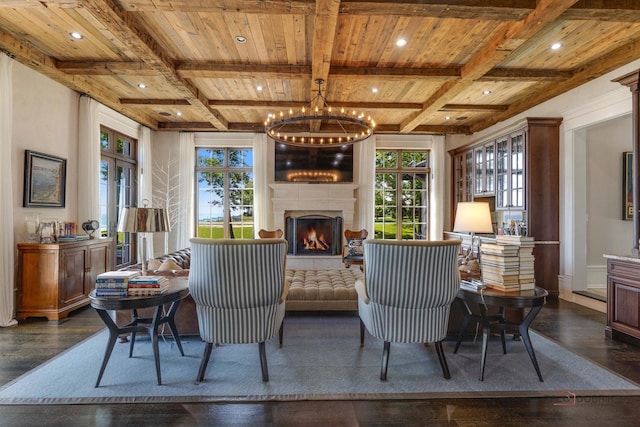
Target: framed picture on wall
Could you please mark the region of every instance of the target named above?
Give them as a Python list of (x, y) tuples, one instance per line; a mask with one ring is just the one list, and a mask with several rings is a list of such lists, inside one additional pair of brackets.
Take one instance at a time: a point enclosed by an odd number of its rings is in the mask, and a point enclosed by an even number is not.
[(632, 183), (633, 185), (632, 176), (632, 152), (623, 152), (623, 220), (633, 220), (633, 190)]
[(28, 150), (25, 151), (24, 190), (23, 207), (65, 207), (66, 170), (66, 159), (53, 156)]

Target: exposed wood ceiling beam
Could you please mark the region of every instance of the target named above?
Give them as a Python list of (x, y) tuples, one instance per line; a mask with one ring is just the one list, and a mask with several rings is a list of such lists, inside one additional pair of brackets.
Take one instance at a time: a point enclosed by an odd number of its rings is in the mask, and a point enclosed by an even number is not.
[(495, 112), (505, 111), (508, 109), (508, 105), (501, 105), (479, 104), (445, 104), (439, 111), (479, 111), (483, 112), (490, 111), (497, 111)]
[[(499, 21), (517, 21), (525, 18), (536, 6), (536, 0), (497, 0), (490, 3), (473, 0), (449, 0), (444, 2), (440, 0), (413, 0), (397, 1), (380, 0), (374, 1), (346, 0), (341, 2), (339, 14), (355, 14), (401, 16), (409, 17), (414, 16), (467, 19), (489, 19)], [(123, 9), (128, 12), (184, 12), (270, 14), (292, 14), (311, 15), (315, 13), (315, 0), (176, 0), (159, 2), (155, 0), (120, 0)], [(581, 0), (561, 14), (560, 19), (573, 20), (594, 20), (624, 22), (637, 22), (640, 18), (640, 3), (634, 0)], [(72, 8), (84, 7), (81, 0), (3, 0), (0, 4), (0, 8), (45, 8), (49, 7)]]
[[(205, 122), (158, 122), (158, 129), (165, 131), (209, 131), (213, 132), (218, 131), (211, 123)], [(416, 134), (462, 134), (467, 135), (471, 133), (468, 126), (444, 125), (421, 125), (413, 132)], [(264, 123), (229, 123), (229, 131), (246, 132), (264, 132)], [(399, 133), (399, 129), (397, 125), (380, 125), (376, 127), (376, 134), (395, 134)], [(331, 130), (322, 128), (324, 130)]]
[(128, 104), (129, 105), (190, 105), (189, 101), (185, 99), (141, 99), (125, 98), (121, 98), (120, 103), (124, 105)]
[(216, 127), (222, 130), (227, 130), (226, 120), (216, 111), (208, 107), (207, 101), (197, 88), (179, 76), (174, 67), (173, 62), (166, 53), (161, 50), (157, 43), (133, 17), (133, 15), (125, 12), (116, 5), (113, 0), (84, 0), (81, 5), (88, 11), (118, 39), (123, 41), (133, 51), (139, 56), (142, 61), (157, 71), (196, 108)]
[(113, 96), (112, 91), (98, 85), (93, 81), (82, 76), (70, 75), (60, 71), (56, 66), (56, 60), (50, 57), (42, 54), (42, 52), (4, 32), (0, 30), (0, 49), (23, 64), (61, 84), (66, 86), (80, 93), (86, 94), (98, 100), (105, 105), (140, 123), (153, 129), (157, 129), (157, 122), (146, 114), (139, 111), (130, 109), (122, 106), (117, 98)]
[[(300, 108), (309, 106), (307, 102), (285, 101), (265, 101), (243, 100), (210, 100), (208, 104), (219, 109), (234, 109), (270, 108)], [(369, 103), (367, 102), (344, 102), (339, 104), (340, 107), (361, 109), (366, 110), (388, 110), (392, 109), (401, 110), (413, 110), (418, 111), (422, 108), (422, 104), (416, 103), (404, 103), (382, 102)]]
[(402, 123), (400, 131), (404, 133), (409, 133), (422, 123), (427, 117), (437, 111), (475, 81), (493, 68), (515, 49), (556, 19), (563, 12), (574, 4), (578, 0), (540, 0), (535, 10), (521, 21), (507, 25), (503, 24), (501, 30), (480, 49), (462, 68), (460, 80), (445, 82), (425, 103), (422, 111), (413, 115)]
[(495, 68), (482, 75), (477, 81), (560, 81), (568, 79), (572, 75), (572, 71), (562, 71), (539, 69), (541, 70), (525, 69)]
[(277, 65), (255, 64), (229, 64), (194, 62), (184, 62), (176, 64), (176, 69), (181, 76), (185, 78), (254, 78), (289, 79), (298, 77), (301, 79), (310, 79), (312, 74), (312, 70), (311, 66), (303, 65)]
[(128, 61), (124, 62), (112, 61), (56, 61), (56, 67), (60, 70), (68, 74), (87, 75), (123, 75), (146, 76), (152, 76), (158, 74), (157, 70), (140, 61)]
[[(311, 86), (312, 90), (311, 96), (312, 102), (311, 109), (321, 109), (324, 107), (322, 98), (315, 95), (320, 89), (326, 89), (326, 85), (329, 75), (330, 66), (336, 32), (340, 0), (316, 0), (316, 10), (314, 22), (314, 30), (312, 50), (312, 82)], [(310, 132), (317, 132), (320, 125), (320, 121), (315, 121), (311, 125)], [(322, 88), (315, 82), (324, 81)]]

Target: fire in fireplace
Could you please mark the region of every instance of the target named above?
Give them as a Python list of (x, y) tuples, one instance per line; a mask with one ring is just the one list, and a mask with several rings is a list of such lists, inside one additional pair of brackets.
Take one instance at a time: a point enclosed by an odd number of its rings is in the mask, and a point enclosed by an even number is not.
[(342, 217), (332, 217), (321, 215), (307, 215), (305, 216), (290, 216), (286, 218), (285, 231), (285, 235), (289, 243), (289, 254), (296, 255), (339, 255), (341, 252), (341, 245)]

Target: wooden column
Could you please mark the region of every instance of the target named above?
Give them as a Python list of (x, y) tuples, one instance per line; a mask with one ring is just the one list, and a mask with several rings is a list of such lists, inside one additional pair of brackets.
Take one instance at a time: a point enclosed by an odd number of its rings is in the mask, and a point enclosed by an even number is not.
[(640, 257), (639, 245), (640, 239), (640, 218), (637, 207), (640, 200), (640, 180), (639, 176), (640, 168), (640, 70), (636, 70), (613, 81), (629, 87), (632, 93), (632, 139), (633, 147), (632, 151), (633, 155), (632, 168), (632, 188), (633, 218), (633, 247), (631, 251), (631, 256)]

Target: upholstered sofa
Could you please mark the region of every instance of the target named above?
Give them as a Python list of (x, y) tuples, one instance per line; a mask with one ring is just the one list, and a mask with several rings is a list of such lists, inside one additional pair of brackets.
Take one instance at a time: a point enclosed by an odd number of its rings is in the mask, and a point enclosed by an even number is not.
[[(329, 270), (298, 270), (286, 269), (285, 279), (288, 283), (289, 289), (286, 306), (286, 311), (358, 311), (358, 300), (355, 288), (355, 282), (363, 277), (361, 269), (348, 269), (344, 268)], [(185, 248), (148, 261), (147, 275), (182, 276), (188, 276), (191, 262), (191, 248)], [(193, 298), (189, 296), (181, 302), (175, 317), (177, 327), (180, 334), (189, 335), (195, 335), (199, 334), (195, 305)], [(117, 320), (120, 325), (130, 320), (130, 312), (126, 311), (117, 312)], [(142, 270), (141, 263), (124, 268), (128, 270)], [(141, 310), (138, 314), (151, 317), (151, 310), (145, 312)]]

